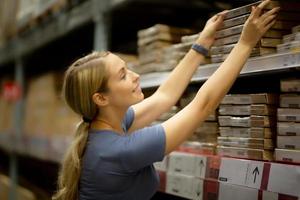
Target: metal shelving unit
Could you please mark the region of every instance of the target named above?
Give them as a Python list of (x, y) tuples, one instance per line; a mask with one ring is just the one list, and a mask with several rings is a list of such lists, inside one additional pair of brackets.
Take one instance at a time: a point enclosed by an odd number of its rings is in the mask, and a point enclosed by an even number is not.
[[(141, 1), (135, 0), (87, 0), (68, 11), (61, 13), (45, 24), (40, 25), (33, 28), (21, 36), (16, 37), (0, 48), (0, 71), (8, 63), (14, 63), (15, 79), (23, 88), (24, 84), (24, 58), (38, 50), (63, 37), (88, 23), (93, 23), (94, 27), (93, 50), (109, 50), (111, 18), (106, 14), (115, 11), (130, 4), (139, 5), (145, 4), (171, 6), (176, 4), (179, 7), (184, 5), (185, 8), (189, 6), (201, 6), (207, 9), (211, 10), (215, 9), (212, 3), (207, 3), (203, 1), (201, 5), (198, 0), (193, 0), (188, 4), (184, 1), (180, 0), (172, 1), (153, 1), (145, 0)], [(24, 105), (24, 100), (22, 99), (16, 103), (17, 108), (14, 117), (14, 129), (9, 133), (0, 133), (0, 145), (10, 156), (10, 176), (12, 180), (12, 185), (10, 193), (10, 200), (16, 199), (16, 186), (18, 182), (18, 155), (22, 154), (59, 163), (60, 158), (49, 158), (36, 154), (31, 150), (30, 145), (31, 141), (40, 140), (37, 138), (25, 138), (22, 134), (22, 120)], [(244, 68), (240, 76), (253, 76), (260, 74), (296, 70), (300, 68), (300, 53), (290, 53), (288, 54), (277, 54), (261, 57), (249, 59)], [(166, 79), (170, 72), (158, 72), (141, 76), (141, 88), (146, 89), (153, 88), (158, 86)], [(191, 81), (193, 83), (201, 83), (208, 79), (219, 66), (219, 64), (212, 64), (208, 65), (200, 66)], [(251, 0), (244, 0), (242, 3), (254, 2)], [(39, 149), (39, 152), (45, 152), (48, 150)], [(42, 141), (46, 144), (50, 141)]]

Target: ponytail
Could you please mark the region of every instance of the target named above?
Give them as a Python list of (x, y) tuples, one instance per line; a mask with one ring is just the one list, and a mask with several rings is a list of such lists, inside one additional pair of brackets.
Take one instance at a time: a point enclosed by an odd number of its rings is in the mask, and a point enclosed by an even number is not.
[(88, 136), (89, 123), (84, 122), (82, 121), (79, 125), (76, 131), (75, 137), (64, 158), (58, 179), (58, 190), (56, 194), (52, 198), (52, 200), (78, 200), (78, 188), (80, 179), (82, 158), (85, 148), (87, 142)]

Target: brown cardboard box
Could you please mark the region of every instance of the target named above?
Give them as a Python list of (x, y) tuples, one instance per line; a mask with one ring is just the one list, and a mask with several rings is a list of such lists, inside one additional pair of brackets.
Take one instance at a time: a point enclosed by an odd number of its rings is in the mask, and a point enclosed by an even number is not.
[(300, 123), (288, 122), (278, 122), (277, 125), (277, 133), (278, 135), (293, 136), (300, 136)]
[(281, 94), (280, 97), (280, 107), (289, 108), (300, 108), (300, 95), (298, 94)]
[(218, 137), (218, 145), (223, 146), (238, 147), (245, 148), (264, 149), (270, 150), (274, 149), (274, 145), (272, 139), (267, 139), (253, 138), (249, 138), (231, 137)]
[(230, 94), (225, 96), (222, 101), (221, 104), (245, 104), (243, 105), (250, 104), (277, 104), (278, 102), (278, 96), (275, 94), (265, 93), (261, 93), (259, 94)]
[(300, 79), (296, 79), (296, 78), (294, 79), (285, 79), (280, 81), (280, 85), (282, 93), (283, 92), (300, 92)]
[(257, 149), (246, 148), (232, 147), (217, 146), (217, 155), (224, 156), (234, 157), (250, 159), (261, 160), (273, 160), (273, 152), (269, 150)]
[(300, 150), (300, 136), (277, 136), (277, 147), (283, 149), (296, 149)]
[(270, 127), (275, 126), (273, 125), (277, 123), (276, 122), (274, 118), (269, 116), (262, 116), (252, 115), (249, 117), (242, 117), (224, 116), (220, 116), (218, 117), (220, 126), (224, 126), (243, 127)]
[(283, 149), (280, 149), (276, 148), (275, 151), (275, 157), (276, 161), (292, 162), (296, 163), (300, 163), (300, 150)]
[(161, 33), (170, 33), (176, 35), (186, 35), (194, 33), (194, 31), (189, 29), (183, 28), (174, 27), (167, 25), (161, 24), (157, 24), (153, 26), (146, 29), (140, 30), (138, 32), (138, 37), (140, 38), (152, 36)]
[(278, 108), (277, 116), (278, 120), (278, 121), (287, 122), (300, 122), (300, 109), (294, 108)]
[(235, 116), (252, 115), (275, 115), (276, 113), (276, 108), (269, 105), (263, 104), (253, 104), (251, 105), (220, 105), (219, 110), (219, 114), (222, 115), (231, 115)]
[(272, 138), (272, 137), (276, 131), (275, 129), (275, 131), (269, 128), (252, 127), (248, 128), (232, 127), (219, 127), (221, 137), (237, 137), (256, 138)]

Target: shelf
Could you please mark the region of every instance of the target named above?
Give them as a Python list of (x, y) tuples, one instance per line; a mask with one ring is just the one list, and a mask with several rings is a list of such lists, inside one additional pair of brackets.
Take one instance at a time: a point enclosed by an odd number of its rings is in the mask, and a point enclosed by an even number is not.
[[(257, 74), (262, 74), (272, 72), (283, 71), (287, 71), (296, 68), (300, 68), (300, 52), (296, 53), (276, 54), (265, 56), (252, 58), (248, 59), (248, 60), (240, 74), (240, 76), (253, 76)], [(155, 72), (149, 74), (141, 75), (141, 88), (145, 89), (153, 87), (157, 87), (163, 83), (171, 72)], [(211, 64), (200, 66), (192, 78), (191, 82), (203, 82), (207, 80), (217, 69), (220, 65), (220, 63), (215, 64)]]

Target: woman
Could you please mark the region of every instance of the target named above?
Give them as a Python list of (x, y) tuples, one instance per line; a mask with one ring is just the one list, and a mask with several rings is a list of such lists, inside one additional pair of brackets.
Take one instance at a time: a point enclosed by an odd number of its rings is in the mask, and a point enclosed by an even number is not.
[(74, 199), (86, 200), (101, 199), (117, 200), (150, 199), (158, 187), (158, 177), (153, 167), (153, 163), (162, 160), (164, 156), (176, 149), (179, 145), (192, 135), (194, 131), (218, 105), (232, 85), (250, 54), (252, 49), (261, 37), (274, 23), (274, 19), (279, 7), (263, 14), (262, 10), (269, 1), (264, 1), (252, 10), (251, 14), (245, 25), (240, 39), (228, 57), (215, 73), (211, 76), (199, 90), (193, 101), (173, 117), (161, 124), (146, 127), (163, 113), (169, 110), (178, 100), (187, 86), (193, 74), (199, 65), (204, 59), (205, 49), (209, 49), (213, 43), (215, 32), (222, 23), (225, 13), (221, 13), (209, 19), (204, 29), (195, 43), (202, 46), (194, 45), (170, 75), (168, 79), (162, 84), (154, 94), (145, 100), (139, 84), (139, 75), (127, 69), (125, 62), (112, 53), (93, 53), (80, 59), (70, 66), (66, 73), (64, 84), (64, 93), (66, 101), (73, 110), (82, 116), (83, 120), (79, 125), (74, 140), (65, 157), (59, 177), (59, 188), (53, 199), (69, 200)]

